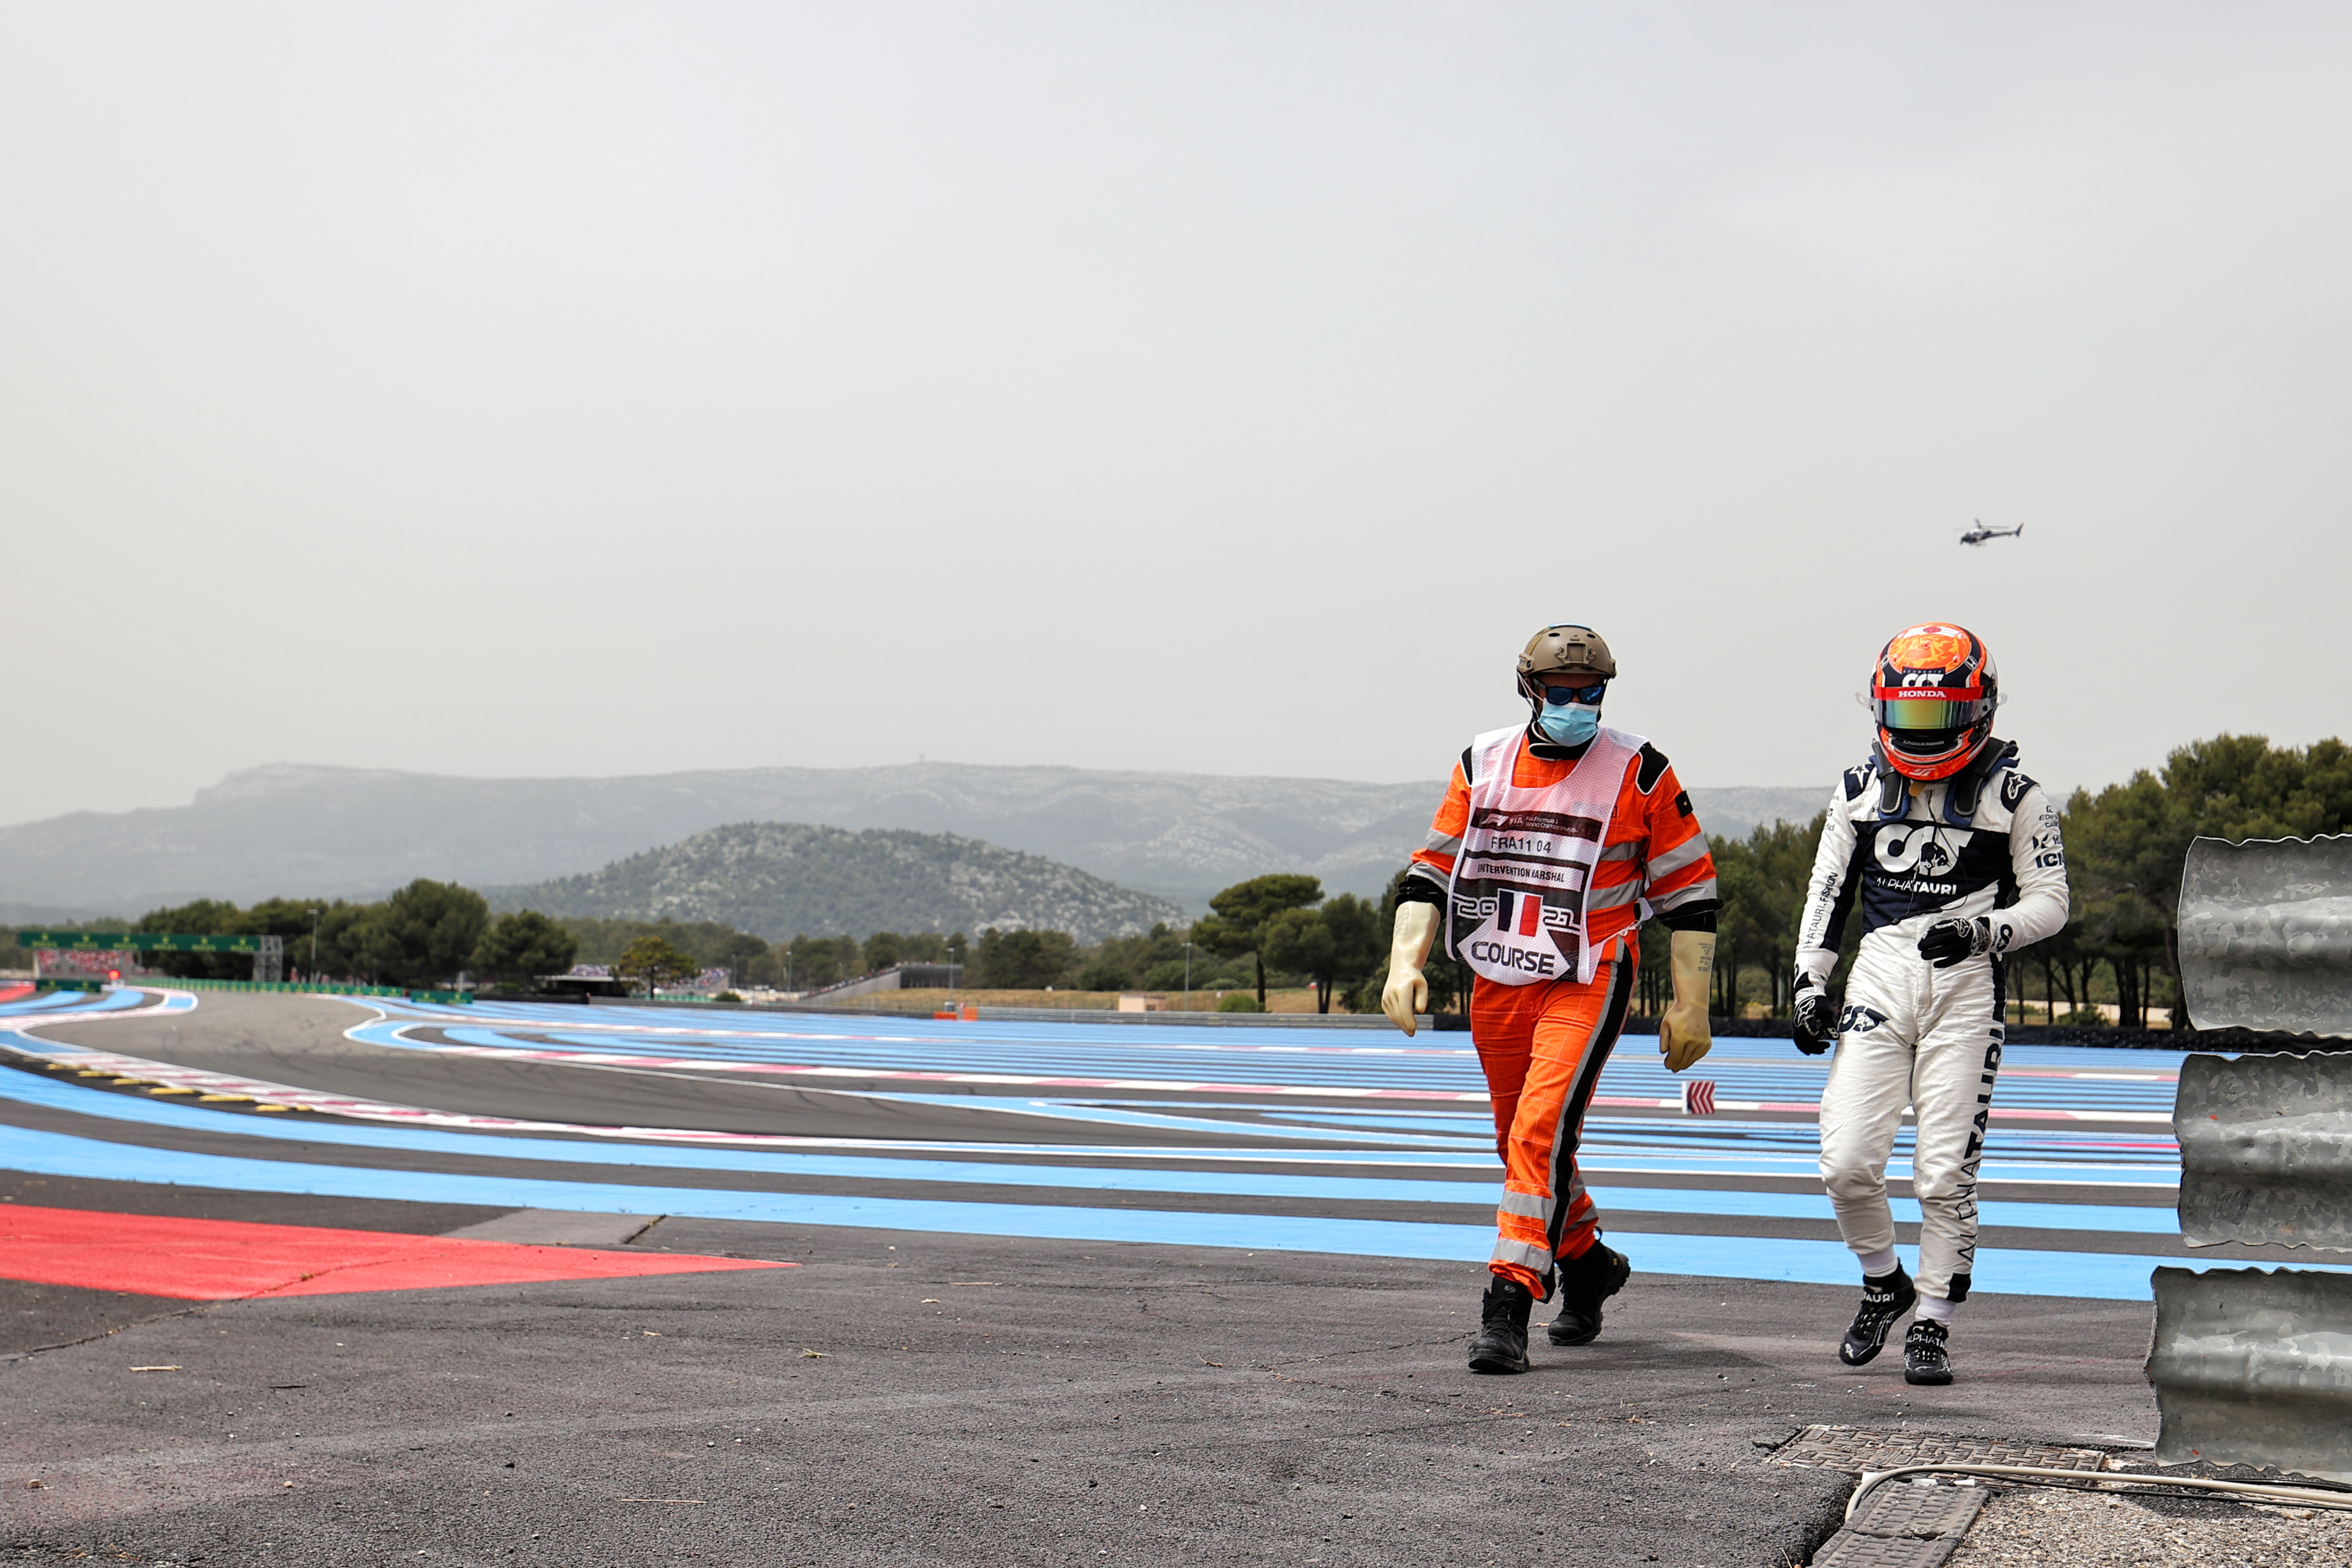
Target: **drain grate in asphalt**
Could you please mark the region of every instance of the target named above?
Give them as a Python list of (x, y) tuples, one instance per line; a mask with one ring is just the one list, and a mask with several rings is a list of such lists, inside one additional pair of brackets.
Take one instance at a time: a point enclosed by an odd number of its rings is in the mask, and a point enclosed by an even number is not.
[(1877, 1489), (1847, 1528), (1857, 1533), (1879, 1537), (1957, 1538), (1964, 1534), (1982, 1508), (1987, 1493), (1982, 1488), (1924, 1487), (1886, 1484)]
[(1813, 1568), (1938, 1568), (1949, 1559), (1958, 1544), (1958, 1539), (1882, 1538), (1842, 1531), (1811, 1559)]
[(1832, 1468), (1852, 1472), (1884, 1471), (1918, 1464), (1955, 1463), (2026, 1466), (2094, 1472), (2106, 1468), (2106, 1455), (2101, 1449), (2024, 1443), (1908, 1429), (1887, 1431), (1814, 1425), (1804, 1429), (1771, 1454), (1772, 1462), (1791, 1467)]
[(1811, 1558), (1815, 1568), (1937, 1568), (1950, 1557), (1982, 1507), (1987, 1493), (1981, 1488), (1886, 1485), (1873, 1493), (1864, 1509)]
[[(1771, 1455), (1772, 1462), (1787, 1466), (1839, 1469), (1853, 1473), (1886, 1471), (1921, 1464), (1973, 1464), (2024, 1466), (2097, 1474), (2106, 1469), (2109, 1458), (2102, 1449), (2017, 1442), (1908, 1429), (1891, 1431), (1813, 1425), (1798, 1433)], [(1873, 1493), (1864, 1509), (1811, 1558), (1815, 1568), (1939, 1568), (1952, 1554), (1984, 1504), (1986, 1482), (1971, 1486), (1886, 1484)]]

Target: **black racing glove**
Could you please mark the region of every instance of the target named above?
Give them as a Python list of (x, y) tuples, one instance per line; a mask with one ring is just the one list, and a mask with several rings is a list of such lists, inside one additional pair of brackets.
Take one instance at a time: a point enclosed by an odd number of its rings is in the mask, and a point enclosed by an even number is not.
[(1932, 923), (1917, 943), (1917, 953), (1938, 969), (1948, 969), (1969, 958), (1984, 954), (1990, 947), (1990, 920), (1981, 916), (1972, 919), (1947, 919)]
[(1799, 1051), (1811, 1057), (1825, 1053), (1836, 1043), (1836, 1008), (1819, 982), (1808, 974), (1801, 977), (1793, 999), (1794, 1021), (1793, 1042)]

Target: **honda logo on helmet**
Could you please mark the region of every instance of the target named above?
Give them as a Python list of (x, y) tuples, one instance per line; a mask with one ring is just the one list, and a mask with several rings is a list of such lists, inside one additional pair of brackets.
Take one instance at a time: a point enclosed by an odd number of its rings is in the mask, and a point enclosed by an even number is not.
[[(1921, 784), (1948, 778), (1969, 765), (1985, 747), (1999, 699), (1998, 678), (1990, 651), (1967, 628), (1945, 623), (1924, 623), (1901, 631), (1882, 648), (1876, 665), (1873, 699), (1878, 707), (1880, 757), (1890, 771)], [(1903, 723), (1894, 705), (1925, 700), (1972, 705), (1967, 712), (1953, 711), (1957, 725), (1923, 728)]]

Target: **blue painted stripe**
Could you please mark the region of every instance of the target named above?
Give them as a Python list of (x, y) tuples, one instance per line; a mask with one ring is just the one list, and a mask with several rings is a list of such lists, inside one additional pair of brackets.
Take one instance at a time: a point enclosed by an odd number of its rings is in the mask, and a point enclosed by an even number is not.
[[(1780, 1147), (1811, 1152), (1819, 1145), (1816, 1122), (1747, 1121), (1732, 1115), (1689, 1120), (1612, 1114), (1589, 1117), (1584, 1125), (1583, 1148), (1604, 1146), (1612, 1136), (1629, 1133), (1642, 1142), (1703, 1150), (1738, 1145), (1746, 1151)], [(1483, 1112), (1454, 1117), (1440, 1112), (1404, 1116), (1328, 1107), (1307, 1110), (1260, 1102), (1194, 1102), (1185, 1105), (1188, 1113), (1228, 1109), (1260, 1111), (1267, 1123), (1390, 1128), (1446, 1135), (1450, 1141), (1493, 1145), (1491, 1117)], [(2078, 1155), (2107, 1162), (2120, 1157), (2168, 1167), (2177, 1164), (2178, 1148), (2171, 1139), (2072, 1131), (1993, 1129), (1987, 1138), (1988, 1148), (2000, 1152), (2031, 1152), (2045, 1159)], [(1893, 1146), (1900, 1151), (1911, 1147), (1916, 1131), (1906, 1124), (1896, 1129)]]
[[(471, 1011), (403, 1009), (363, 1035), (374, 1044), (431, 1049), (397, 1033), (415, 1021), (440, 1024), (454, 1041), (478, 1046), (629, 1056), (674, 1057), (686, 1050), (709, 1060), (898, 1070), (919, 1059), (926, 1070), (1185, 1081), (1209, 1080), (1477, 1093), (1484, 1089), (1474, 1050), (1418, 1043), (1347, 1044), (1307, 1028), (1251, 1030), (1251, 1038), (1181, 1026), (941, 1025), (921, 1020), (758, 1015), (715, 1016), (634, 1010), (619, 1027), (583, 1031), (575, 1009), (503, 1005)], [(2003, 1078), (1998, 1103), (2009, 1107), (2164, 1113), (2171, 1103), (2172, 1085), (2145, 1081), (2145, 1074), (2176, 1069), (2181, 1054), (2018, 1047), (2010, 1051), (2011, 1067), (2116, 1072), (2126, 1080), (2044, 1079), (2012, 1071)], [(1724, 1056), (1706, 1068), (1724, 1098), (1811, 1102), (1826, 1080), (1827, 1062), (1790, 1055), (1785, 1058)], [(1656, 1059), (1654, 1037), (1627, 1037), (1602, 1073), (1601, 1094), (1673, 1100), (1680, 1084)], [(701, 1038), (655, 1034), (658, 1027)]]
[[(1154, 1191), (1256, 1196), (1491, 1203), (1496, 1187), (1488, 1183), (1339, 1177), (1277, 1173), (1118, 1169), (973, 1161), (562, 1140), (491, 1132), (232, 1117), (162, 1099), (150, 1100), (104, 1092), (72, 1081), (0, 1072), (0, 1099), (98, 1118), (186, 1132), (224, 1132), (271, 1141), (356, 1149), (581, 1164), (682, 1169), (856, 1179), (952, 1182), (1114, 1191)], [(16, 1130), (0, 1125), (0, 1163)], [(1255, 1151), (1238, 1151), (1225, 1156), (1237, 1161), (1256, 1160)], [(1500, 1173), (1490, 1153), (1481, 1163)]]
[[(1428, 1035), (1410, 1040), (1375, 1031), (1369, 1039), (1306, 1027), (1253, 1026), (1245, 1036), (1184, 1026), (947, 1022), (873, 1015), (720, 1013), (691, 1008), (631, 1008), (624, 1016), (602, 1011), (600, 1022), (617, 1022), (620, 1016), (643, 1028), (772, 1036), (781, 1040), (823, 1040), (988, 1047), (1021, 1046), (1066, 1049), (1082, 1041), (1089, 1052), (1150, 1049), (1236, 1055), (1303, 1052), (1337, 1057), (1475, 1058), (1469, 1046), (1437, 1046)], [(2007, 1065), (2059, 1070), (2126, 1073), (2177, 1072), (2185, 1053), (2176, 1051), (2011, 1045), (2004, 1054)], [(579, 1026), (583, 1016), (576, 1007), (510, 1003), (478, 1004), (467, 1009), (388, 1002), (386, 1008), (407, 1019), (466, 1026), (504, 1022), (518, 1029), (554, 1031)], [(1749, 1069), (1826, 1079), (1827, 1060), (1798, 1057), (1784, 1040), (1725, 1038), (1709, 1062), (1712, 1075)], [(1655, 1036), (1626, 1035), (1621, 1046), (1648, 1045), (1654, 1055)], [(1632, 1065), (1656, 1066), (1631, 1051)]]
[[(2006, 1161), (2028, 1151), (2042, 1162), (2085, 1157), (2105, 1163), (2152, 1166), (2162, 1173), (2156, 1183), (2133, 1176), (2132, 1184), (2170, 1184), (2178, 1153), (2167, 1134), (2095, 1133), (2075, 1129), (1997, 1129), (1988, 1142), (1988, 1180), (2024, 1181), (2084, 1179), (2059, 1173), (2011, 1168)], [(866, 1092), (880, 1097), (976, 1109), (1018, 1110), (1029, 1114), (1181, 1131), (1234, 1131), (1222, 1119), (1197, 1114), (1218, 1107), (1170, 1105), (1045, 1096), (999, 1097), (933, 1094), (895, 1089)], [(1478, 1145), (1486, 1140), (1433, 1111), (1425, 1120), (1433, 1124), (1415, 1131), (1411, 1116), (1355, 1112), (1344, 1108), (1302, 1108), (1276, 1104), (1245, 1108), (1268, 1111), (1297, 1138), (1441, 1147)], [(1639, 1127), (1641, 1139), (1651, 1145), (1720, 1147), (1727, 1133), (1738, 1132), (1751, 1142), (1811, 1149), (1816, 1134), (1810, 1124), (1724, 1121), (1639, 1122), (1603, 1117), (1588, 1123), (1588, 1146), (1597, 1153), (1609, 1147), (1605, 1130)], [(399, 1038), (400, 1021), (387, 1020), (355, 1028), (354, 1038), (423, 1051), (438, 1047)], [(1035, 1068), (1040, 1064), (1025, 1061), (980, 1063), (993, 1072)], [(1912, 1131), (1898, 1128), (1895, 1147), (1898, 1155), (1908, 1149)], [(672, 1041), (647, 1054), (673, 1055), (683, 1047)], [(1097, 1075), (1108, 1070), (1100, 1060), (1089, 1060), (1086, 1070)], [(896, 1055), (886, 1058), (891, 1068), (904, 1068), (910, 1058)], [(709, 1059), (721, 1059), (724, 1052), (692, 1047)], [(1384, 1141), (1365, 1136), (1370, 1128), (1388, 1129)], [(499, 1040), (494, 1033), (468, 1031), (482, 1040)], [(1671, 1091), (1671, 1079), (1657, 1087)]]
[[(232, 1118), (175, 1103), (106, 1093), (68, 1081), (0, 1073), (0, 1098), (116, 1121), (186, 1131), (230, 1132), (274, 1141), (359, 1149), (580, 1164), (663, 1168), (860, 1180), (1006, 1185), (1042, 1189), (1258, 1196), (1318, 1201), (1430, 1202), (1482, 1205), (1496, 1202), (1496, 1183), (1239, 1172), (1087, 1167), (977, 1161), (572, 1142), (480, 1132)], [(1676, 1214), (1827, 1220), (1833, 1217), (1826, 1195), (1809, 1194), (1614, 1186), (1590, 1188), (1603, 1207)], [(2040, 1229), (2172, 1234), (2178, 1224), (2169, 1209), (1988, 1201), (1980, 1205), (1984, 1223)], [(1920, 1216), (1916, 1200), (1896, 1199), (1896, 1219), (1916, 1224)], [(0, 1128), (0, 1163), (16, 1130)]]
[[(0, 1016), (20, 1018), (26, 1022), (61, 1022), (65, 1016), (99, 1015), (131, 1009), (154, 1000), (134, 990), (96, 993), (50, 992), (0, 1005)], [(186, 1005), (159, 1006), (158, 1011), (186, 1011)]]
[(36, 993), (26, 996), (0, 1005), (0, 1015), (15, 1016), (37, 1015), (63, 1006), (69, 1006), (87, 998), (79, 995), (71, 996), (59, 993)]
[[(1705, 1122), (1601, 1117), (1591, 1122), (1580, 1164), (1589, 1175), (1701, 1174), (1815, 1179), (1814, 1130), (1809, 1125), (1710, 1120)], [(2083, 1184), (2170, 1188), (2176, 1183), (2177, 1159), (2169, 1144), (2070, 1132), (1996, 1131), (1989, 1141), (1983, 1179), (1989, 1182)], [(1492, 1171), (1490, 1146), (1438, 1136), (1396, 1138), (1360, 1153), (1346, 1145), (1316, 1151), (1268, 1147), (1231, 1152), (1188, 1146), (1180, 1152), (1192, 1158), (1269, 1163), (1346, 1163)], [(1097, 1120), (1100, 1106), (1034, 1097), (903, 1096), (964, 1108)], [(1140, 1123), (1192, 1133), (1248, 1130), (1213, 1117), (1163, 1116), (1139, 1110), (1130, 1114)], [(157, 1105), (157, 1120), (190, 1112), (158, 1103), (100, 1096), (65, 1108), (133, 1118), (148, 1115), (120, 1107)], [(1128, 1162), (1150, 1150), (1032, 1146), (1034, 1151), (1066, 1158), (1104, 1154)], [(1899, 1179), (1908, 1176), (1908, 1131), (1899, 1133), (1887, 1171)], [(69, 1058), (75, 1050), (16, 1036), (15, 1043), (30, 1051)], [(1018, 1145), (952, 1143), (949, 1145), (990, 1153)], [(693, 1163), (646, 1152), (634, 1163)], [(1400, 1142), (1436, 1146), (1427, 1152), (1399, 1147)], [(437, 1137), (473, 1138), (490, 1134), (434, 1133)]]
[[(1092, 1103), (1072, 1103), (1051, 1098), (915, 1093), (892, 1090), (860, 1090), (859, 1098), (943, 1106), (967, 1110), (995, 1110), (1051, 1119), (1150, 1128), (1202, 1135), (1272, 1135), (1293, 1141), (1392, 1147), (1405, 1145), (1456, 1150), (1465, 1147), (1460, 1138), (1327, 1127), (1294, 1126), (1263, 1129), (1221, 1118), (1146, 1110)], [(1485, 1142), (1491, 1149), (1491, 1133)]]
[[(981, 1204), (877, 1197), (761, 1194), (372, 1170), (144, 1149), (62, 1134), (8, 1129), (0, 1144), (7, 1166), (37, 1173), (270, 1193), (725, 1219), (1107, 1243), (1128, 1242), (1474, 1262), (1484, 1261), (1491, 1247), (1491, 1230), (1477, 1226)], [(1816, 1241), (1618, 1232), (1643, 1272), (1831, 1284), (1853, 1283), (1853, 1256), (1840, 1244)], [(2149, 1300), (2149, 1271), (2179, 1259), (2133, 1255), (1979, 1249), (1975, 1277), (1978, 1292)]]

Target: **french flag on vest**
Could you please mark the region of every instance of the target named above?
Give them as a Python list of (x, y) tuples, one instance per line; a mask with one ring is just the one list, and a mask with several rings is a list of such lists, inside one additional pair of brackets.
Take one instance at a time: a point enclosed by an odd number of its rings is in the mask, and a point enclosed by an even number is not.
[(1532, 937), (1538, 933), (1542, 915), (1542, 900), (1538, 895), (1497, 890), (1496, 923), (1497, 931)]

